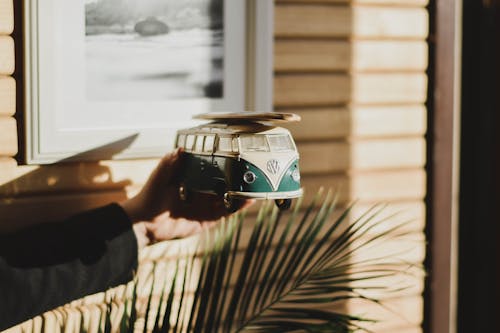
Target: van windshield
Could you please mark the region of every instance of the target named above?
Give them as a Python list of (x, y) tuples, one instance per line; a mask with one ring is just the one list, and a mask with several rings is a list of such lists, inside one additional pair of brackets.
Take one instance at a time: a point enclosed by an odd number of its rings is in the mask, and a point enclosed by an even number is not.
[(294, 146), (292, 141), (289, 135), (268, 135), (267, 137), (272, 151), (281, 152), (290, 151), (294, 151)]
[(259, 135), (250, 135), (240, 136), (240, 140), (241, 146), (243, 152), (267, 152), (271, 151), (276, 152), (281, 152), (296, 151), (292, 140), (288, 134), (284, 134), (272, 135), (274, 134), (266, 135), (261, 134)]
[(245, 152), (266, 152), (270, 151), (269, 148), (265, 135), (248, 135), (244, 136), (240, 136), (241, 149)]

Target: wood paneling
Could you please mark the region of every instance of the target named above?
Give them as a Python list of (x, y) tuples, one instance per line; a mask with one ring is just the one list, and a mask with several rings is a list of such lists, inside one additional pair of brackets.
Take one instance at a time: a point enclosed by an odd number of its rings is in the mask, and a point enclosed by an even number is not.
[[(430, 2), (427, 0), (347, 0), (350, 2), (354, 4), (362, 4), (381, 5), (385, 5), (406, 6), (413, 6), (424, 7)], [(340, 0), (326, 0), (327, 2), (330, 1), (342, 1)]]
[(341, 40), (309, 40), (303, 38), (299, 39), (280, 39), (275, 42), (275, 70), (279, 72), (299, 72), (346, 71), (423, 71), (427, 66), (427, 44), (422, 40), (407, 40), (403, 41), (387, 40), (355, 40), (351, 41)]
[(298, 147), (301, 158), (300, 166), (303, 173), (325, 173), (334, 171), (390, 169), (423, 167), (425, 163), (425, 140), (422, 138), (408, 138), (406, 139), (385, 139), (361, 140), (349, 142), (320, 142), (300, 143)]
[(338, 74), (282, 74), (277, 74), (274, 80), (274, 103), (276, 107), (287, 106), (298, 106), (343, 104), (349, 101), (351, 90), (351, 79), (348, 75)]
[(390, 73), (381, 74), (377, 73), (373, 74), (364, 73), (353, 76), (352, 81), (352, 95), (351, 102), (362, 104), (403, 104), (424, 103), (427, 97), (427, 76), (423, 73)]
[[(359, 315), (362, 314), (368, 314), (370, 318), (376, 319), (378, 321), (371, 324), (365, 324), (362, 326), (367, 328), (372, 332), (403, 332), (407, 331), (412, 332), (421, 332), (420, 325), (423, 320), (423, 301), (421, 295), (415, 295), (411, 297), (407, 297), (391, 299), (383, 302), (383, 306), (365, 301), (352, 301), (348, 302), (348, 307), (351, 313)], [(399, 331), (400, 328), (404, 328), (404, 330)]]
[[(425, 214), (426, 208), (424, 202), (418, 199), (413, 200), (396, 202), (394, 201), (387, 205), (377, 216), (381, 219), (389, 218), (388, 222), (378, 224), (372, 231), (373, 233), (384, 232), (398, 224), (403, 223), (407, 223), (407, 226), (403, 230), (423, 232), (425, 225)], [(362, 203), (360, 202), (355, 205), (352, 210), (353, 219), (359, 217), (369, 209), (373, 207), (374, 204)]]
[(310, 37), (389, 38), (402, 38), (413, 39), (417, 38), (424, 39), (428, 33), (428, 17), (427, 12), (424, 8), (373, 6), (332, 6), (318, 3), (304, 4), (295, 4), (281, 3), (276, 7), (275, 16), (275, 34), (279, 37)]
[(413, 170), (401, 170), (357, 173), (348, 177), (344, 175), (333, 174), (329, 175), (316, 174), (304, 175), (302, 182), (305, 189), (305, 202), (311, 200), (316, 190), (321, 187), (338, 189), (341, 194), (340, 201), (354, 200), (358, 199), (362, 202), (371, 202), (407, 200), (423, 199), (426, 192), (426, 178), (424, 169), (415, 169)]
[(0, 0), (0, 34), (4, 34), (7, 35), (12, 33), (14, 26), (14, 22), (13, 1), (15, 0)]
[(276, 71), (331, 71), (335, 70), (346, 71), (351, 67), (351, 43), (347, 41), (315, 40), (301, 39), (285, 40), (277, 40), (275, 44), (275, 53), (274, 63)]
[(274, 102), (277, 107), (304, 106), (315, 106), (344, 104), (350, 102), (356, 104), (416, 104), (425, 102), (427, 93), (427, 81), (425, 73), (360, 73), (354, 76), (342, 74), (277, 74), (274, 83)]
[(319, 4), (305, 5), (307, 4), (279, 4), (275, 10), (275, 35), (281, 37), (348, 37), (352, 30), (352, 9), (347, 6), (331, 6)]
[[(424, 332), (420, 325), (410, 325), (412, 324), (398, 327), (388, 327), (383, 330), (384, 333), (420, 333)], [(418, 303), (421, 304), (423, 303)]]
[(302, 118), (301, 122), (294, 124), (286, 125), (292, 132), (297, 142), (332, 139), (339, 139), (348, 137), (361, 138), (366, 139), (376, 137), (412, 137), (425, 135), (426, 129), (426, 110), (424, 105), (409, 105), (379, 106), (369, 105), (367, 106), (357, 106), (330, 108), (288, 109), (282, 110), (299, 114)]
[(422, 136), (426, 133), (427, 127), (427, 113), (424, 104), (418, 105), (374, 106), (376, 105), (364, 106), (353, 106), (353, 115), (352, 132), (354, 136), (361, 137), (391, 137), (414, 136)]
[(419, 167), (424, 167), (426, 156), (426, 147), (424, 138), (411, 138), (407, 139), (381, 139), (363, 140), (351, 142), (351, 161), (350, 168), (357, 170), (392, 169), (401, 169)]
[(428, 4), (428, 0), (275, 0), (275, 2), (279, 4), (282, 3), (311, 3), (334, 4), (360, 4), (385, 5), (408, 6), (414, 6), (423, 7)]
[(352, 114), (347, 107), (333, 107), (329, 108), (304, 108), (282, 109), (286, 112), (293, 112), (299, 114), (302, 118), (301, 122), (284, 125), (293, 132), (292, 133), (296, 142), (307, 141), (311, 141), (323, 139), (344, 138), (350, 136), (352, 132)]
[(39, 166), (16, 166), (16, 162), (12, 159), (2, 159), (0, 163), (0, 197), (10, 197), (63, 192), (68, 193), (107, 191), (114, 191), (132, 185), (139, 186), (145, 183), (149, 175), (158, 162), (158, 159), (129, 161), (109, 161), (90, 163), (68, 163)]
[(15, 119), (10, 117), (0, 117), (0, 156), (14, 156), (17, 152), (17, 127)]
[(16, 84), (15, 80), (11, 77), (7, 76), (0, 76), (0, 116), (5, 115), (9, 116), (15, 114), (16, 102)]
[(102, 192), (82, 193), (76, 194), (62, 193), (55, 195), (40, 194), (32, 196), (19, 198), (0, 198), (0, 215), (2, 219), (0, 226), (0, 232), (5, 232), (11, 230), (17, 230), (30, 225), (55, 221), (68, 217), (77, 212), (97, 207), (109, 203), (124, 200), (126, 197), (126, 191), (106, 191)]
[(412, 170), (404, 170), (404, 169), (392, 171), (359, 173), (352, 177), (351, 184), (351, 197), (359, 199), (363, 201), (372, 201), (372, 202), (405, 200), (414, 199), (423, 199), (426, 193), (426, 174), (423, 168)]
[(353, 37), (372, 38), (417, 39), (425, 39), (428, 34), (428, 23), (429, 21), (427, 11), (423, 8), (393, 7), (379, 6), (355, 6), (353, 12), (353, 29), (352, 33)]
[(428, 63), (428, 51), (426, 42), (423, 40), (356, 40), (352, 41), (352, 69), (358, 71), (401, 71), (405, 72), (412, 71), (425, 71)]
[[(110, 202), (122, 200), (126, 197), (135, 194), (142, 185), (136, 184), (121, 187), (121, 184), (110, 184), (108, 189), (83, 189), (79, 191), (65, 190), (70, 184), (59, 183), (57, 190), (36, 192), (31, 187), (24, 193), (22, 188), (25, 184), (21, 182), (15, 190), (17, 196), (5, 196), (0, 199), (0, 214), (2, 221), (0, 228), (12, 229), (39, 222), (60, 219), (76, 212)], [(340, 174), (324, 175), (318, 174), (304, 175), (303, 180), (305, 195), (304, 202), (308, 203), (320, 187), (337, 189), (339, 193), (339, 199), (341, 203), (347, 203), (357, 199), (362, 203), (386, 201), (393, 202), (403, 201), (399, 206), (395, 204), (392, 211), (399, 210), (408, 211), (408, 214), (414, 214), (413, 218), (418, 219), (421, 206), (406, 205), (404, 202), (412, 203), (423, 198), (425, 194), (425, 173), (419, 169), (405, 170), (369, 172), (349, 176)], [(361, 206), (357, 211), (362, 211), (367, 206)]]
[(12, 37), (8, 36), (0, 36), (0, 75), (10, 75), (14, 72), (15, 60), (14, 45), (14, 41)]

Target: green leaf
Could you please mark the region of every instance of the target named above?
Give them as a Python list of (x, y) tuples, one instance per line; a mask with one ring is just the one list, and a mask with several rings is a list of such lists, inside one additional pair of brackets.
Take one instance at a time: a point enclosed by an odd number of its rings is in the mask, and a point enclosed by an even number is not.
[(152, 278), (152, 282), (151, 287), (148, 298), (146, 310), (145, 314), (143, 332), (148, 332), (148, 326), (149, 316), (151, 309), (151, 304), (154, 293), (155, 281), (155, 274), (156, 264), (154, 264), (152, 268), (152, 275), (151, 273)]
[(165, 279), (163, 285), (161, 289), (159, 303), (158, 308), (156, 312), (155, 319), (155, 323), (153, 328), (152, 333), (158, 333), (161, 331), (160, 324), (160, 318), (163, 301), (165, 293), (166, 283), (167, 285), (167, 279)]
[[(251, 236), (245, 252), (243, 261), (231, 299), (226, 319), (225, 331), (229, 332), (237, 311), (241, 305), (241, 298), (242, 294), (245, 290), (246, 282), (250, 265), (255, 259), (254, 255), (263, 226), (265, 214), (268, 210), (269, 205), (264, 205), (259, 212), (256, 223)], [(236, 317), (238, 321), (240, 317)]]
[[(265, 278), (260, 285), (256, 297), (256, 307), (254, 307), (254, 312), (262, 308), (264, 302), (268, 300), (270, 291), (274, 285), (276, 281), (277, 272), (281, 266), (276, 264), (278, 262), (279, 255), (283, 252), (283, 247), (292, 227), (296, 220), (302, 201), (302, 196), (295, 206), (293, 212), (288, 220), (287, 224), (283, 232), (280, 236), (278, 243), (263, 275)], [(280, 223), (277, 219), (276, 226)]]
[(131, 307), (129, 318), (128, 316), (127, 327), (126, 325), (127, 330), (126, 331), (130, 333), (134, 333), (134, 325), (137, 319), (136, 302), (137, 304), (137, 289), (138, 281), (136, 280), (133, 285), (132, 300), (131, 299), (130, 309)]
[[(224, 311), (226, 304), (226, 300), (230, 297), (227, 297), (233, 272), (234, 263), (238, 251), (243, 223), (244, 217), (245, 217), (244, 212), (239, 214), (238, 214), (230, 220), (230, 227), (226, 235), (226, 243), (227, 249), (230, 253), (230, 257), (229, 266), (227, 270), (225, 279), (224, 284), (223, 292), (217, 311), (217, 315), (215, 319), (214, 327), (219, 328), (219, 326), (224, 319), (226, 315), (223, 311)], [(236, 235), (233, 233), (236, 232)]]
[[(402, 237), (410, 233), (401, 229), (404, 223), (388, 228), (382, 233), (375, 228), (395, 216), (377, 219), (384, 205), (374, 205), (351, 223), (350, 215), (355, 204), (351, 204), (332, 220), (332, 215), (337, 207), (338, 196), (329, 191), (324, 195), (321, 189), (305, 210), (301, 211), (301, 199), (296, 203), (291, 214), (284, 214), (276, 209), (272, 201), (266, 202), (261, 206), (249, 238), (243, 243), (243, 223), (248, 224), (243, 213), (238, 213), (221, 223), (214, 233), (207, 235), (206, 247), (201, 257), (194, 256), (187, 260), (184, 269), (180, 270), (178, 260), (165, 304), (163, 323), (159, 326), (160, 310), (163, 306), (163, 293), (156, 313), (154, 333), (161, 332), (236, 332), (251, 330), (258, 332), (340, 332), (369, 331), (360, 325), (374, 321), (369, 319), (328, 310), (318, 309), (316, 305), (323, 307), (356, 299), (383, 305), (377, 299), (367, 296), (372, 289), (378, 292), (396, 292), (403, 289), (384, 284), (384, 278), (405, 273), (405, 268), (416, 267), (394, 257), (372, 258), (353, 262), (353, 255), (376, 246), (382, 246), (387, 239)], [(187, 286), (197, 280), (197, 285), (191, 302), (186, 302)], [(129, 332), (136, 315), (132, 311), (126, 325)], [(176, 290), (176, 282), (182, 279), (182, 290)], [(151, 305), (151, 295), (148, 299), (147, 321)], [(173, 314), (174, 303), (179, 305)], [(171, 319), (175, 320), (174, 328), (170, 324)], [(162, 290), (168, 286), (166, 280)], [(241, 255), (241, 262), (235, 259)], [(192, 269), (199, 264), (200, 269)], [(132, 303), (135, 307), (134, 295)]]
[(170, 321), (173, 302), (175, 294), (175, 287), (177, 279), (178, 272), (179, 266), (179, 260), (177, 260), (176, 263), (175, 269), (172, 282), (169, 291), (168, 297), (167, 299), (165, 311), (163, 315), (163, 321), (161, 327), (161, 331), (168, 332), (169, 332), (170, 328)]
[(182, 312), (186, 290), (186, 283), (188, 275), (189, 261), (187, 258), (185, 261), (185, 268), (183, 274), (183, 278), (181, 294), (179, 304), (176, 321), (173, 331), (175, 333), (183, 330), (179, 329), (181, 328), (182, 324), (181, 322), (183, 318), (183, 312)]

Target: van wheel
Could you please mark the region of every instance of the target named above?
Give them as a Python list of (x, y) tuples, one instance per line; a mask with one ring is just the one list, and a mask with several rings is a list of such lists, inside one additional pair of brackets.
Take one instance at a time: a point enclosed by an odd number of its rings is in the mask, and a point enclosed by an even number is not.
[(184, 183), (181, 183), (179, 186), (179, 197), (181, 201), (187, 201), (189, 196), (188, 195), (188, 191)]
[(288, 210), (291, 206), (292, 199), (276, 199), (275, 202), (276, 206), (280, 209), (278, 210)]
[(239, 200), (232, 198), (228, 193), (224, 193), (223, 199), (224, 205), (226, 209), (229, 213), (233, 213), (237, 211), (239, 207)]

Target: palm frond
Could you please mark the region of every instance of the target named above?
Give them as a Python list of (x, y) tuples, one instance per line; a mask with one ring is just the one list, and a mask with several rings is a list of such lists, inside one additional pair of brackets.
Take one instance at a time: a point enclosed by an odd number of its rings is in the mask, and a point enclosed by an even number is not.
[[(157, 308), (153, 308), (151, 295), (148, 299), (143, 331), (148, 331), (148, 319), (154, 316), (153, 332), (238, 332), (250, 330), (258, 332), (339, 332), (370, 331), (363, 326), (374, 319), (352, 315), (342, 310), (342, 305), (351, 300), (361, 300), (381, 305), (380, 301), (372, 296), (374, 292), (396, 292), (402, 289), (382, 284), (383, 279), (406, 273), (405, 269), (411, 265), (394, 257), (377, 257), (354, 261), (355, 256), (392, 238), (407, 235), (404, 222), (377, 232), (376, 226), (395, 216), (377, 218), (385, 206), (376, 204), (352, 222), (350, 216), (354, 203), (332, 217), (337, 208), (338, 196), (329, 191), (324, 195), (320, 190), (309, 205), (302, 211), (300, 199), (290, 212), (284, 213), (275, 208), (272, 202), (264, 203), (257, 216), (250, 235), (244, 234), (244, 225), (249, 223), (243, 212), (236, 214), (224, 221), (217, 230), (206, 237), (204, 249), (201, 253), (185, 259), (177, 259), (173, 277), (168, 285), (165, 279)], [(137, 281), (134, 285), (132, 300), (127, 301), (121, 323), (121, 328), (130, 332), (137, 317), (134, 304), (137, 300)], [(194, 282), (197, 287), (189, 290)], [(154, 282), (149, 294), (153, 294)]]

